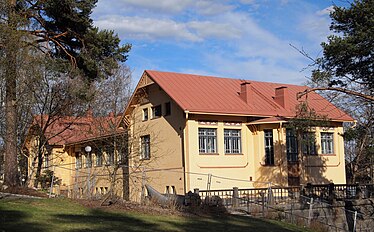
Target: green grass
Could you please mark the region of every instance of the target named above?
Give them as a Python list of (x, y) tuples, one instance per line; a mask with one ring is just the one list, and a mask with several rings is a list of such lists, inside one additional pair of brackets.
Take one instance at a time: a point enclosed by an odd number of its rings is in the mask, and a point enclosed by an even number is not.
[(87, 208), (68, 199), (22, 199), (10, 200), (0, 199), (0, 231), (36, 231), (40, 232), (49, 231), (108, 231), (213, 231), (217, 232), (222, 231), (228, 232), (237, 231), (304, 231), (304, 229), (285, 224), (275, 221), (268, 221), (241, 216), (201, 217), (190, 217), (159, 215), (157, 216), (148, 214), (120, 211), (111, 211)]

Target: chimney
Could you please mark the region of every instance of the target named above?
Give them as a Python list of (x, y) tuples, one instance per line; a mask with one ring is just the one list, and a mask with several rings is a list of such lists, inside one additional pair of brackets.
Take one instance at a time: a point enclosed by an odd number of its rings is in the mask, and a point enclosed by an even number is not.
[(275, 89), (275, 99), (274, 97), (275, 102), (281, 106), (285, 109), (289, 109), (289, 101), (288, 88), (284, 86), (282, 86)]
[(114, 115), (115, 115), (113, 111), (111, 111), (110, 113), (109, 111), (108, 117), (114, 117)]
[(241, 83), (240, 95), (239, 95), (242, 100), (244, 101), (248, 104), (253, 104), (253, 91), (250, 82), (244, 81), (246, 82)]

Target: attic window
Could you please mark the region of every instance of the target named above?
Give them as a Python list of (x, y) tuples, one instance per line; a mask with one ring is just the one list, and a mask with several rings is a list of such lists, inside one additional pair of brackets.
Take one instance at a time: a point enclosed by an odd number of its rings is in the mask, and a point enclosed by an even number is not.
[(152, 116), (153, 120), (155, 118), (157, 118), (161, 117), (162, 113), (162, 110), (161, 105), (157, 105), (157, 106), (152, 107)]
[(143, 121), (147, 121), (148, 119), (148, 108), (144, 108), (143, 111)]

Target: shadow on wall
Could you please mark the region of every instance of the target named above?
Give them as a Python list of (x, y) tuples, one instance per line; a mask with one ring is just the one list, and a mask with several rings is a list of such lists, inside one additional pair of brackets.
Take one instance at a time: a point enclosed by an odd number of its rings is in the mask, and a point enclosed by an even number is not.
[[(260, 161), (260, 167), (256, 174), (258, 177), (253, 187), (267, 187), (266, 183), (271, 182), (271, 186), (279, 186), (281, 187), (292, 186), (309, 183), (316, 184), (327, 184), (332, 182), (326, 178), (326, 173), (327, 167), (326, 160), (321, 155), (300, 155), (300, 151), (298, 157), (299, 157), (298, 162), (287, 162), (286, 145), (279, 142), (274, 142), (274, 160), (273, 164), (266, 163), (265, 154)], [(316, 150), (318, 150), (317, 146)]]

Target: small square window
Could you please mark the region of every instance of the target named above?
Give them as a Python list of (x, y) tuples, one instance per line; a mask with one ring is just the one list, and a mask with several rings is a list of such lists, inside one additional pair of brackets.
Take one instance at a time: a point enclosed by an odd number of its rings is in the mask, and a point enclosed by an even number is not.
[(144, 108), (143, 111), (143, 119), (141, 120), (146, 121), (147, 121), (149, 117), (148, 116), (148, 108)]
[(157, 118), (161, 117), (162, 113), (162, 110), (161, 105), (157, 105), (157, 106), (152, 107), (152, 118)]
[(166, 102), (165, 105), (165, 116), (171, 115), (171, 103), (170, 102)]

